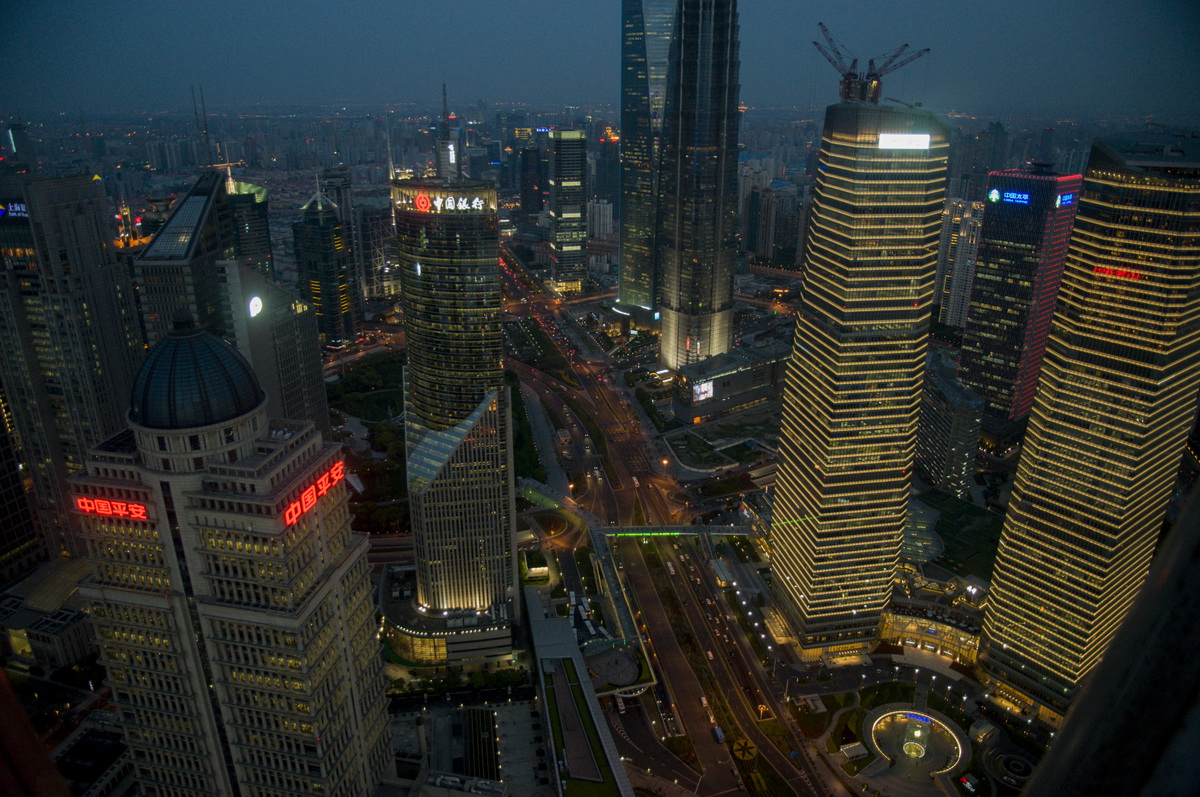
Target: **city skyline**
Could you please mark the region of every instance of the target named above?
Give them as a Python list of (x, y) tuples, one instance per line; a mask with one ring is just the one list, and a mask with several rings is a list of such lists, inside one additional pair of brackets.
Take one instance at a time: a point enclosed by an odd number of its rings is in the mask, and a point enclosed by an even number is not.
[[(0, 114), (10, 118), (77, 112), (190, 109), (189, 85), (203, 83), (211, 110), (243, 105), (436, 100), (438, 83), (447, 82), (458, 106), (477, 102), (619, 103), (620, 4), (562, 4), (532, 0), (520, 5), (512, 42), (495, 35), (513, 22), (512, 6), (477, 2), (455, 7), (405, 8), (403, 15), (384, 3), (356, 2), (333, 7), (312, 3), (289, 5), (286, 16), (270, 5), (249, 8), (214, 2), (203, 9), (103, 3), (65, 9), (60, 2), (20, 5), (7, 17), (10, 78), (0, 90)], [(1180, 0), (1156, 0), (1131, 19), (1119, 3), (1009, 4), (964, 10), (951, 2), (934, 2), (903, 14), (893, 3), (808, 4), (771, 0), (742, 9), (742, 101), (751, 107), (823, 104), (833, 100), (822, 58), (809, 46), (822, 20), (848, 49), (865, 62), (906, 42), (933, 53), (890, 80), (889, 95), (943, 112), (953, 110), (990, 114), (1017, 108), (1066, 114), (1155, 113), (1167, 118), (1195, 115), (1187, 99), (1200, 93), (1200, 57), (1186, 35), (1200, 25), (1200, 9)], [(561, 40), (571, 40), (575, 69), (548, 69), (548, 56)], [(114, 48), (105, 44), (129, 35), (131, 20), (137, 23), (138, 47)], [(322, 58), (320, 71), (304, 66), (313, 51), (340, 53), (337, 59)], [(387, 58), (399, 39), (404, 43), (404, 58)], [(73, 57), (67, 64), (58, 56), (68, 47)], [(455, 37), (426, 33), (453, 28)]]

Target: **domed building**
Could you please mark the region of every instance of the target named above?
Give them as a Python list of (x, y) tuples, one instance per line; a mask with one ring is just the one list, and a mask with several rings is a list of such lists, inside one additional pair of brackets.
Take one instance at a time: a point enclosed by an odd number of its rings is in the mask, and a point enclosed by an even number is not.
[(388, 765), (382, 673), (364, 536), (351, 533), (341, 447), (324, 441), (312, 423), (268, 418), (267, 399), (252, 368), (233, 347), (184, 318), (151, 350), (134, 382), (126, 430), (89, 452), (85, 471), (70, 480), (72, 500), (83, 530), (80, 548), (94, 564), (94, 575), (79, 588), (90, 611), (141, 791), (145, 795), (283, 794), (371, 795)]

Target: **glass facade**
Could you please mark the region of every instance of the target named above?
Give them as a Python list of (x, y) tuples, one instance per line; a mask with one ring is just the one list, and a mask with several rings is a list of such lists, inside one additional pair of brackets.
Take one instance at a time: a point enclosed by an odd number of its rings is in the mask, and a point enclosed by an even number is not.
[(668, 55), (677, 0), (622, 0), (622, 44), (620, 172), (620, 269), (618, 301), (623, 305), (649, 311), (657, 306), (657, 268), (655, 240), (657, 228), (657, 162), (665, 101)]
[(984, 627), (983, 662), (1000, 682), (1062, 714), (1082, 680), (1098, 662), (1145, 579), (1196, 407), (1200, 370), (1200, 157), (1195, 138), (1161, 133), (1104, 138), (1093, 143), (1023, 451), (1001, 537)]
[(985, 194), (982, 225), (961, 356), (961, 377), (963, 384), (984, 398), (989, 415), (1015, 421), (1025, 418), (1031, 407), (1058, 293), (1079, 197), (1082, 177), (1078, 175), (1064, 176), (1045, 171), (1008, 170), (990, 173)]
[(660, 364), (672, 370), (728, 351), (732, 346), (733, 272), (736, 250), (738, 103), (739, 80), (737, 7), (735, 1), (684, 0), (677, 5), (670, 55), (658, 185), (658, 232), (660, 327)]
[(549, 132), (550, 146), (549, 179), (551, 228), (550, 235), (550, 250), (553, 278), (559, 291), (566, 294), (579, 293), (587, 273), (587, 141), (585, 132), (581, 130), (556, 129)]
[(491, 182), (433, 179), (392, 182), (408, 356), (405, 380), (407, 472), (417, 565), (417, 609), (428, 618), (442, 617), (450, 629), (509, 623), (516, 619), (514, 532), (515, 515), (508, 393), (503, 383), (500, 279), (498, 253), (496, 188)]
[(356, 276), (351, 239), (352, 227), (339, 218), (336, 206), (322, 193), (318, 192), (304, 205), (302, 221), (293, 226), (298, 275), (298, 285), (301, 295), (316, 313), (318, 329), (322, 342), (329, 346), (352, 342), (358, 339), (363, 317), (362, 296)]
[(776, 592), (793, 612), (802, 647), (813, 656), (824, 650), (859, 647), (878, 638), (880, 617), (889, 600), (905, 524), (924, 372), (933, 283), (945, 196), (948, 130), (928, 111), (851, 102), (827, 108), (805, 263), (802, 312), (798, 317), (785, 394), (779, 470), (772, 527)]

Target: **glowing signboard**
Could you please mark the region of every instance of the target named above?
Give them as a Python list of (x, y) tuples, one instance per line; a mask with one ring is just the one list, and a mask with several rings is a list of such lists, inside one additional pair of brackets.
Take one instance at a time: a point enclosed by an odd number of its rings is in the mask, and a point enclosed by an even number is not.
[(286, 525), (294, 525), (302, 515), (306, 513), (316, 505), (318, 498), (325, 495), (334, 485), (345, 477), (345, 461), (338, 461), (327, 471), (321, 474), (303, 491), (298, 499), (290, 503), (285, 510), (283, 516)]
[(1002, 195), (1002, 202), (1026, 205), (1030, 204), (1030, 194), (1026, 192), (1012, 191), (1004, 191)]
[(5, 203), (0, 203), (0, 217), (11, 218), (29, 218), (29, 214), (27, 204), (23, 202), (9, 202)]
[(988, 193), (988, 197), (989, 201), (994, 202), (999, 202), (1001, 198), (1000, 190), (993, 188)]
[(486, 207), (484, 199), (480, 197), (431, 196), (424, 194), (417, 194), (414, 198), (413, 202), (416, 209), (421, 212), (474, 211), (483, 211)]
[(879, 149), (930, 149), (931, 136), (927, 134), (898, 134), (880, 133), (877, 145)]
[(255, 296), (250, 299), (248, 307), (249, 315), (252, 318), (258, 315), (263, 309), (263, 303), (261, 297)]
[(1100, 266), (1093, 266), (1093, 272), (1098, 274), (1126, 279), (1137, 280), (1143, 279), (1145, 275), (1137, 271)]
[(1066, 193), (1058, 196), (1056, 199), (1056, 207), (1059, 207), (1074, 204), (1076, 197), (1074, 193)]
[(141, 520), (148, 520), (147, 507), (143, 504), (80, 496), (75, 499), (75, 508), (79, 511), (84, 513)]
[(700, 401), (712, 398), (714, 394), (714, 382), (710, 380), (693, 386), (693, 401)]

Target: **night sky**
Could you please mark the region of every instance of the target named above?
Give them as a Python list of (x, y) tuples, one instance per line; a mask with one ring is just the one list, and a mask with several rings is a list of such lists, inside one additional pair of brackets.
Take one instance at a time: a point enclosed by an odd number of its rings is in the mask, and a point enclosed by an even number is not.
[[(442, 79), (449, 84), (452, 104), (461, 108), (482, 98), (492, 103), (616, 104), (619, 96), (619, 0), (458, 0), (450, 4), (415, 0), (122, 0), (40, 0), (3, 3), (4, 80), (0, 82), (0, 118), (33, 118), (56, 111), (190, 110), (189, 83), (203, 83), (210, 111), (256, 103), (297, 104), (417, 102), (424, 108), (438, 103)], [(836, 100), (837, 75), (811, 45), (823, 20), (840, 42), (861, 59), (885, 55), (904, 42), (934, 51), (884, 81), (884, 96), (922, 102), (934, 110), (1005, 114), (1155, 114), (1161, 118), (1194, 119), (1200, 114), (1200, 4), (1194, 0), (938, 0), (846, 3), (835, 0), (741, 0), (742, 103), (754, 107), (825, 104)]]

